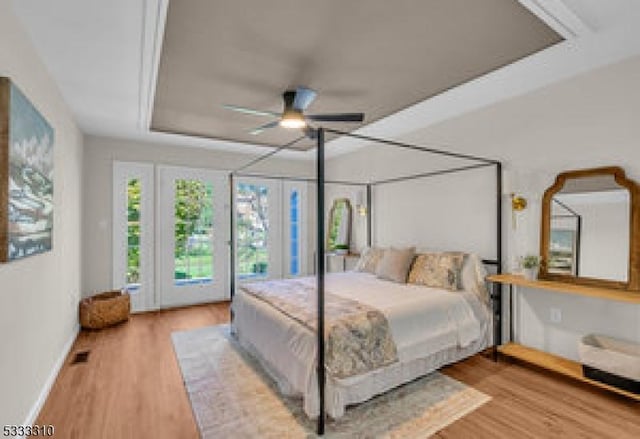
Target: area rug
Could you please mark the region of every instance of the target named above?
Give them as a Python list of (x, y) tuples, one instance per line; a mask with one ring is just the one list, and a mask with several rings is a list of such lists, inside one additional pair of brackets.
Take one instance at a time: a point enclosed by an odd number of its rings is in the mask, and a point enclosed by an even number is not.
[[(230, 334), (228, 324), (172, 333), (174, 346), (195, 417), (202, 438), (315, 438), (315, 422), (307, 418), (302, 409), (302, 399), (281, 396), (278, 392), (275, 384), (256, 361), (240, 347)], [(489, 396), (438, 372), (435, 372), (364, 403), (348, 408), (344, 417), (337, 420), (328, 420), (325, 437), (330, 438), (426, 438), (491, 400)]]

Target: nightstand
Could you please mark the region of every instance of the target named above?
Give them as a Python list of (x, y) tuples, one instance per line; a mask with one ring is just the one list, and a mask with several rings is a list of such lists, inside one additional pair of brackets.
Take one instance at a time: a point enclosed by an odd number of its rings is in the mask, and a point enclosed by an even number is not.
[(360, 256), (359, 254), (351, 253), (346, 254), (326, 253), (326, 271), (330, 273), (333, 272), (343, 272), (352, 270), (355, 266)]

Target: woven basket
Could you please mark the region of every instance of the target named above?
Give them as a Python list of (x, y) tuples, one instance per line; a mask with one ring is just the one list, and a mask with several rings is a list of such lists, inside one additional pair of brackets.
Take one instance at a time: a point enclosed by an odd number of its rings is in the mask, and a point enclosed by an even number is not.
[(130, 297), (128, 293), (122, 293), (119, 291), (110, 291), (86, 298), (82, 300), (79, 305), (79, 319), (82, 327), (88, 329), (100, 329), (120, 323), (128, 320), (130, 313)]

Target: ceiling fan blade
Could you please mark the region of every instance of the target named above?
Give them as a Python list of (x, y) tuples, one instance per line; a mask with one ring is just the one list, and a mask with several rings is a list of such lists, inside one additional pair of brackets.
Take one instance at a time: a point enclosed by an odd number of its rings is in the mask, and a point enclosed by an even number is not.
[(302, 130), (306, 137), (312, 140), (316, 140), (317, 138), (317, 129), (313, 128), (309, 126), (307, 126), (302, 129)]
[(363, 122), (364, 118), (364, 113), (337, 113), (335, 114), (328, 114), (306, 115), (305, 117), (310, 120), (322, 122)]
[(232, 105), (224, 104), (223, 108), (234, 111), (246, 114), (261, 116), (274, 117), (280, 117), (282, 114), (274, 112), (258, 110)]
[(280, 121), (274, 121), (269, 123), (268, 123), (259, 127), (254, 129), (255, 130), (250, 131), (250, 134), (255, 135), (257, 135), (268, 129), (274, 128), (274, 127), (278, 126), (279, 122)]
[(293, 108), (297, 110), (304, 111), (313, 101), (317, 97), (317, 92), (311, 89), (303, 87), (297, 87), (293, 104)]

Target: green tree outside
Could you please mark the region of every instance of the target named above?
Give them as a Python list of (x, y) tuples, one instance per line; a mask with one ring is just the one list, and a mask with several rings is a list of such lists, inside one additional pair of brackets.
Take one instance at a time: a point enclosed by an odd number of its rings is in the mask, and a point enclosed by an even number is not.
[[(213, 191), (212, 185), (195, 180), (177, 180), (175, 196), (175, 244), (174, 253), (176, 270), (175, 279), (212, 278), (213, 274), (212, 263), (213, 259), (211, 239), (213, 224), (213, 207), (212, 203)], [(130, 179), (127, 185), (127, 217), (128, 223), (127, 284), (135, 284), (140, 282), (140, 219), (141, 185), (139, 179)]]

